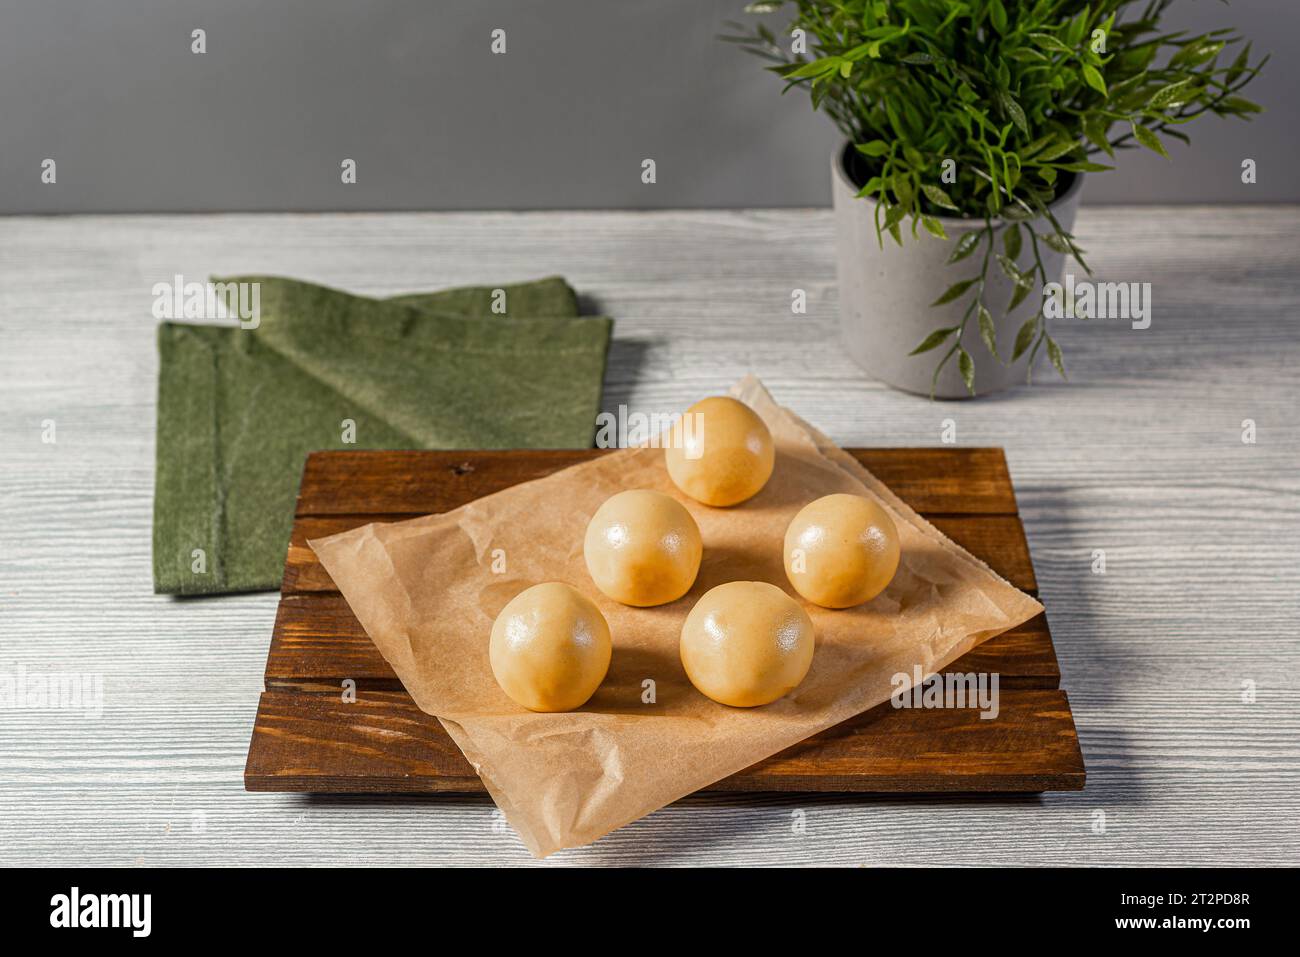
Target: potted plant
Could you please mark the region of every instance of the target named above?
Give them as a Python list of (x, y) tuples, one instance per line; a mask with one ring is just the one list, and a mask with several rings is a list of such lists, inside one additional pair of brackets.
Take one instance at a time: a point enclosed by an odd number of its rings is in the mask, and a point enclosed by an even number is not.
[(762, 25), (728, 24), (740, 34), (724, 37), (775, 63), (771, 68), (790, 87), (804, 88), (847, 138), (831, 157), (842, 325), (847, 350), (869, 372), (892, 386), (933, 396), (955, 397), (1000, 389), (1028, 375), (1042, 354), (1065, 376), (1062, 352), (1052, 336), (1041, 289), (1059, 278), (1067, 259), (1090, 271), (1071, 230), (1084, 174), (1106, 170), (1117, 150), (1138, 146), (1166, 155), (1166, 137), (1188, 142), (1182, 126), (1201, 114), (1246, 117), (1260, 108), (1237, 94), (1263, 67), (1228, 29), (1197, 35), (1161, 31), (1168, 0), (769, 0), (748, 5), (747, 13), (794, 12), (785, 37)]

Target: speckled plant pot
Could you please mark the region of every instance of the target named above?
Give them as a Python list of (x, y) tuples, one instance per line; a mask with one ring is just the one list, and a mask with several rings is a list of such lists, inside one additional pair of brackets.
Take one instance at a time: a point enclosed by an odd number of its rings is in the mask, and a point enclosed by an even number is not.
[[(929, 396), (934, 369), (951, 342), (915, 357), (908, 354), (933, 330), (959, 324), (970, 296), (942, 306), (930, 306), (953, 283), (978, 274), (983, 247), (962, 262), (950, 265), (946, 262), (963, 235), (984, 227), (981, 220), (940, 217), (949, 240), (942, 240), (921, 231), (915, 240), (905, 228), (902, 247), (887, 235), (882, 249), (875, 230), (875, 200), (856, 197), (858, 191), (845, 166), (848, 143), (832, 156), (832, 179), (842, 336), (849, 355), (874, 377), (895, 388)], [(1041, 286), (1032, 291), (1010, 316), (1004, 310), (1013, 293), (1013, 282), (991, 262), (984, 299), (995, 321), (999, 353), (1009, 360), (1017, 330), (1039, 308), (1042, 300)], [(986, 351), (973, 315), (964, 332), (963, 344), (975, 361), (975, 390), (982, 395), (1026, 382), (1027, 355), (1004, 366)], [(1066, 231), (1073, 229), (1083, 178), (1077, 175), (1067, 191), (1052, 204), (1051, 210)], [(969, 398), (954, 355), (938, 378), (933, 394), (941, 398)], [(1048, 277), (1060, 278), (1065, 257), (1040, 243), (1040, 252)], [(1017, 265), (1026, 270), (1034, 257), (1026, 236)], [(996, 222), (995, 251), (1002, 251), (1002, 225)], [(1040, 219), (1032, 224), (1041, 235)]]

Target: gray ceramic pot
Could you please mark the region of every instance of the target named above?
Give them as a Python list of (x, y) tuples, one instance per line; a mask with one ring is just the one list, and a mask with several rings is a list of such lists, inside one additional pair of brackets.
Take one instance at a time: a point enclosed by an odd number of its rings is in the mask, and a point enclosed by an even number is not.
[[(856, 197), (857, 190), (844, 166), (847, 146), (839, 148), (831, 160), (842, 336), (849, 355), (872, 376), (900, 390), (929, 396), (934, 369), (951, 342), (915, 357), (908, 354), (933, 330), (959, 324), (970, 295), (937, 308), (929, 305), (955, 282), (978, 275), (984, 246), (962, 262), (950, 265), (946, 262), (961, 236), (983, 227), (983, 221), (941, 217), (948, 241), (938, 239), (921, 229), (916, 239), (905, 224), (902, 247), (887, 235), (882, 249), (874, 226), (875, 200)], [(991, 261), (984, 299), (996, 323), (999, 354), (1009, 360), (1017, 331), (1042, 303), (1042, 288), (1034, 289), (1010, 316), (1004, 312), (1013, 292), (1013, 282)], [(972, 315), (961, 342), (974, 359), (976, 393), (983, 394), (1026, 382), (1027, 355), (1005, 366), (989, 354), (980, 337), (977, 322)], [(969, 397), (954, 354), (939, 377), (933, 394), (944, 399)], [(1078, 175), (1067, 191), (1052, 204), (1051, 210), (1066, 231), (1072, 231), (1083, 178)], [(1040, 243), (1040, 252), (1048, 276), (1060, 279), (1064, 257)], [(1017, 264), (1025, 270), (1034, 259), (1027, 235)], [(996, 221), (995, 251), (1001, 252), (1003, 225)], [(1032, 224), (1041, 235), (1046, 224), (1040, 220)]]

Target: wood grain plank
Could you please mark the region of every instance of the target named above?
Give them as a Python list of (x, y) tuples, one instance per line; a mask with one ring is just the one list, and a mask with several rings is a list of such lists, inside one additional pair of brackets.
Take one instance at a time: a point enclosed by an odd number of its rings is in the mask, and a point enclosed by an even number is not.
[[(1038, 585), (1022, 523), (1018, 517), (1006, 515), (978, 515), (974, 516), (926, 516), (931, 523), (953, 541), (984, 562), (1013, 585), (1030, 594), (1037, 594)], [(281, 590), (284, 595), (311, 593), (337, 593), (337, 587), (307, 543), (311, 539), (329, 536), (372, 522), (398, 521), (412, 517), (408, 515), (371, 514), (361, 515), (310, 516), (297, 518), (291, 533)]]
[[(1001, 693), (998, 718), (983, 721), (974, 709), (896, 710), (888, 702), (705, 789), (713, 791), (943, 792), (1078, 790), (1084, 786), (1085, 772), (1066, 694), (1058, 690), (1026, 690)], [(476, 773), (434, 717), (422, 713), (403, 692), (368, 692), (349, 705), (334, 696), (268, 691), (261, 696), (244, 778), (247, 790), (361, 793), (433, 793), (481, 791)]]
[[(416, 515), (446, 511), (477, 498), (607, 454), (610, 450), (573, 450), (376, 451), (370, 450), (317, 452), (307, 458), (296, 508), (297, 516), (330, 516), (379, 513)], [(854, 448), (846, 449), (912, 507), (922, 514), (964, 514), (1015, 515), (1018, 510), (1003, 452), (996, 448)]]
[[(354, 680), (359, 690), (401, 690), (401, 683), (375, 647), (341, 595), (319, 593), (288, 596), (279, 605), (266, 667), (265, 682), (266, 690), (289, 690), (337, 693), (345, 679)], [(1044, 614), (987, 641), (943, 671), (999, 673), (1002, 688), (1056, 688), (1061, 675)]]
[(1016, 516), (955, 516), (931, 515), (924, 517), (948, 538), (985, 563), (996, 573), (1021, 590), (1036, 596), (1038, 592), (1038, 584), (1022, 522)]
[(1046, 613), (1042, 613), (1026, 622), (988, 640), (941, 670), (945, 673), (995, 673), (1000, 675), (1001, 687), (1005, 689), (1057, 689), (1060, 685), (1061, 673)]

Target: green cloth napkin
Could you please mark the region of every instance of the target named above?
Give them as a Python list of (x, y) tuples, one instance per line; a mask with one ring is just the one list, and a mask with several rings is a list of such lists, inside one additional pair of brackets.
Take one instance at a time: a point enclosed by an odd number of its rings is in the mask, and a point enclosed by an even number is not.
[(377, 300), (284, 278), (245, 276), (220, 282), (260, 282), (260, 323), (256, 329), (164, 322), (157, 331), (160, 355), (153, 549), (154, 587), (159, 593), (204, 594), (274, 589), (280, 586), (299, 482), (307, 453), (320, 449), (588, 447), (592, 444), (612, 320), (602, 317), (578, 317), (574, 291), (559, 277), (506, 287), (505, 315), (492, 314), (493, 289), (477, 287)]

